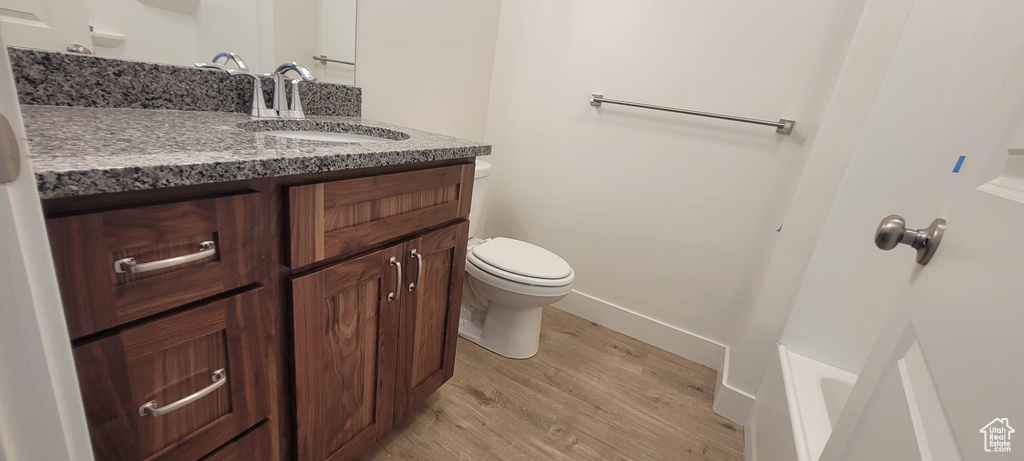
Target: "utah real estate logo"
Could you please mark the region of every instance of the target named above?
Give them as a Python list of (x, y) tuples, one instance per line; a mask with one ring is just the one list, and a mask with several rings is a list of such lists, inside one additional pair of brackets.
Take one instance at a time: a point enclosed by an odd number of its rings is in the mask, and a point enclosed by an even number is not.
[(984, 436), (984, 451), (994, 453), (1006, 453), (1011, 452), (1011, 435), (1016, 431), (1008, 424), (1008, 418), (996, 418), (979, 430)]

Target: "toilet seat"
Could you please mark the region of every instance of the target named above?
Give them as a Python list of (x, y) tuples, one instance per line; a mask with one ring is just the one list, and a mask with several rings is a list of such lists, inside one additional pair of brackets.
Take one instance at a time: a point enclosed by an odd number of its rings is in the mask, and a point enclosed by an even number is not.
[(502, 237), (498, 237), (472, 248), (467, 254), (467, 262), (479, 270), (491, 276), (511, 282), (539, 287), (563, 287), (572, 283), (574, 279), (574, 272), (568, 264), (554, 253), (529, 243)]
[(502, 237), (498, 237), (489, 240), (473, 248), (473, 254), (480, 261), (503, 271), (535, 279), (547, 279), (552, 280), (563, 279), (571, 274), (572, 269), (562, 258), (543, 248), (523, 241)]
[(493, 268), (482, 269), (472, 262), (467, 260), (465, 268), (468, 278), (467, 282), (471, 285), (478, 284), (484, 284), (504, 292), (531, 297), (561, 297), (566, 295), (571, 290), (573, 277), (568, 278), (563, 285), (555, 286), (542, 286), (509, 280), (500, 276), (492, 274)]

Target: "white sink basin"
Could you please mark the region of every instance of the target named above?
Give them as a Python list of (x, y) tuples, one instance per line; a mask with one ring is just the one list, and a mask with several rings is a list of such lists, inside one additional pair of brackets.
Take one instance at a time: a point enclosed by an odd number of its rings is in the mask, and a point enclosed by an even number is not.
[(394, 141), (391, 139), (351, 133), (339, 132), (311, 131), (264, 131), (263, 133), (267, 135), (295, 139), (347, 143), (383, 142)]

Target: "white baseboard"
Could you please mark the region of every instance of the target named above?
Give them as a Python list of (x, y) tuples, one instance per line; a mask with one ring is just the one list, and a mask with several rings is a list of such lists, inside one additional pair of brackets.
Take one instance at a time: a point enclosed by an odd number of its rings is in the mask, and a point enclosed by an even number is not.
[(638, 313), (626, 308), (574, 290), (567, 296), (553, 306), (559, 309), (568, 312), (667, 351), (711, 368), (717, 371), (725, 359), (726, 346), (714, 341)]
[(756, 422), (752, 420), (750, 424), (744, 427), (744, 461), (757, 461), (757, 448), (755, 436), (756, 431), (755, 426)]
[(713, 406), (713, 410), (718, 414), (740, 425), (746, 425), (750, 420), (753, 413), (756, 397), (728, 384), (729, 364), (728, 347), (726, 346), (717, 380)]

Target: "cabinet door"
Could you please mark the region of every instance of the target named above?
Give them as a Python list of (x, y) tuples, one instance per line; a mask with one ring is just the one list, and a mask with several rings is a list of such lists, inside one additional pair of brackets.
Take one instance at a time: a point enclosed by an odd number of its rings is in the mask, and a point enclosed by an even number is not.
[(299, 460), (350, 459), (370, 445), (391, 425), (393, 413), (395, 362), (398, 310), (405, 293), (400, 284), (401, 246), (393, 246), (292, 279), (295, 370), (296, 423)]
[(264, 305), (262, 290), (258, 289), (147, 323), (75, 348), (74, 355), (95, 457), (101, 460), (196, 460), (232, 439), (265, 418), (268, 414), (267, 381), (263, 366), (264, 354), (258, 316), (271, 315)]
[(463, 221), (411, 240), (405, 244), (403, 260), (407, 262), (406, 298), (401, 309), (397, 386), (395, 406), (396, 421), (417, 406), (453, 375), (468, 235), (468, 222)]

